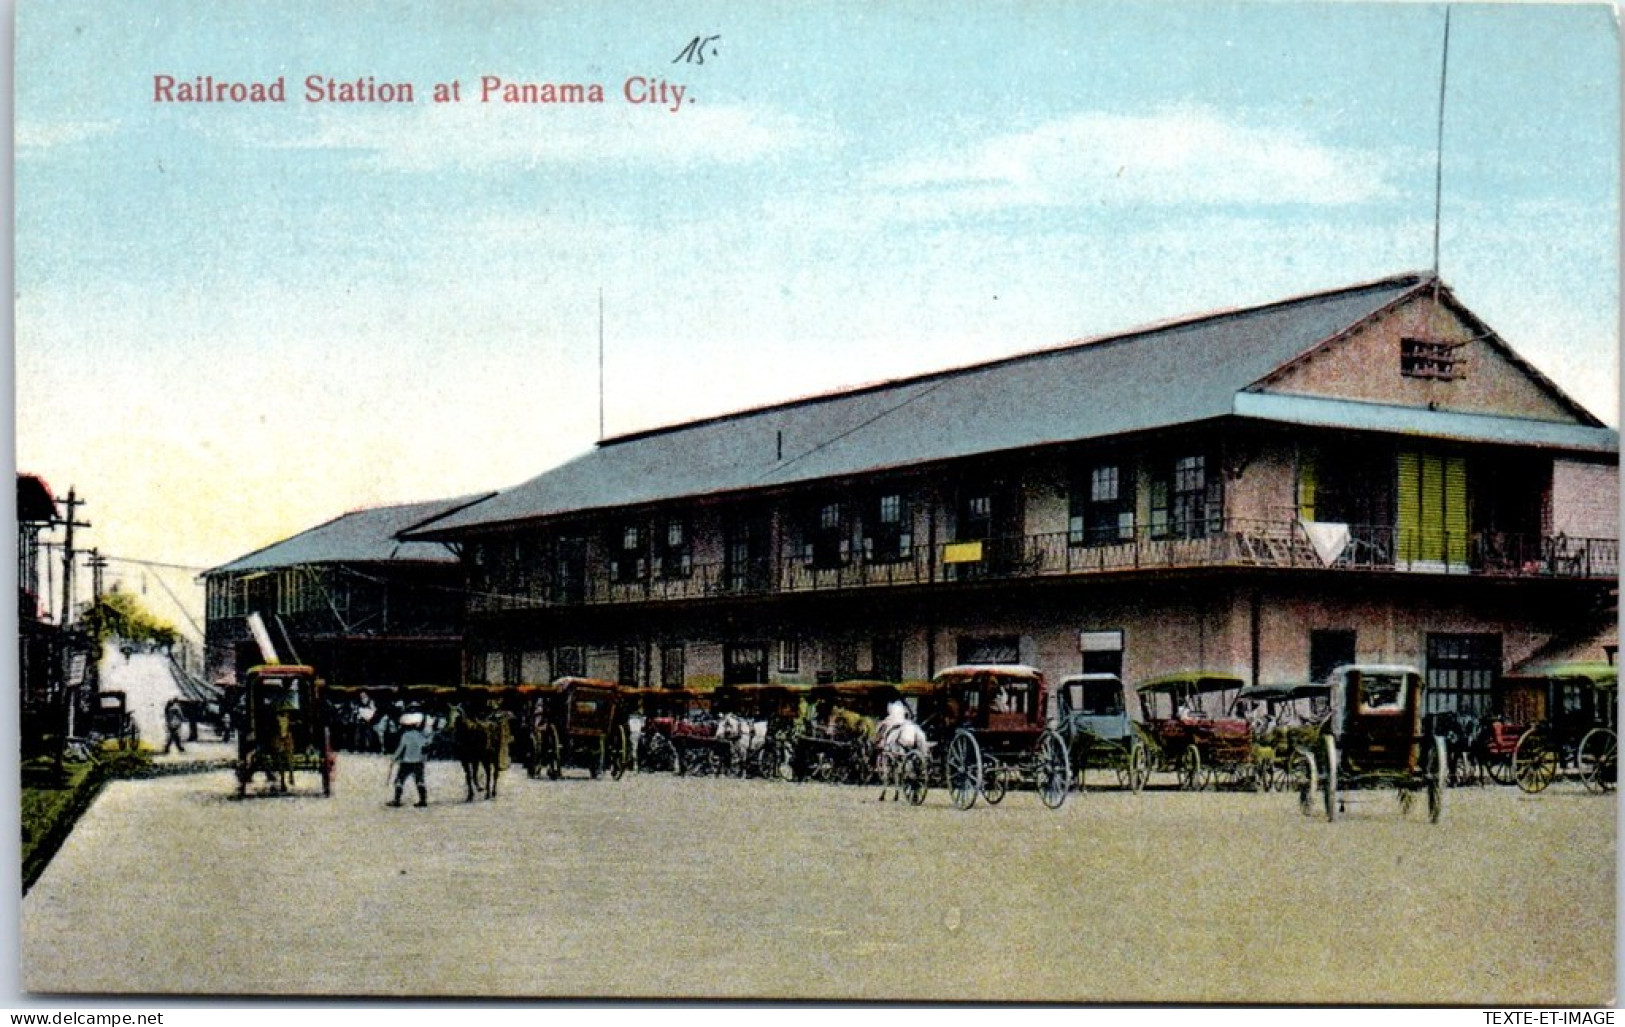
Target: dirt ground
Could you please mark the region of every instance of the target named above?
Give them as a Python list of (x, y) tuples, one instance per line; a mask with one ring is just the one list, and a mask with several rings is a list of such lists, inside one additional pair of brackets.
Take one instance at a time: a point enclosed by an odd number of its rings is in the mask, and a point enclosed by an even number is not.
[(1400, 814), (1391, 792), (1371, 796), (1337, 825), (1302, 817), (1288, 795), (1088, 792), (1049, 812), (1028, 792), (1012, 792), (999, 807), (957, 811), (939, 788), (920, 809), (877, 802), (875, 790), (647, 775), (612, 780), (533, 781), (509, 771), (496, 801), (466, 804), (457, 767), (431, 763), (429, 808), (385, 808), (385, 758), (343, 755), (335, 797), (302, 796), (234, 801), (231, 774), (217, 771), (111, 785), (22, 904), (22, 986), (33, 993), (469, 996), (1330, 1004), (1609, 1004), (1615, 993), (1616, 803), (1564, 782), (1533, 798), (1507, 788), (1452, 790), (1442, 824)]

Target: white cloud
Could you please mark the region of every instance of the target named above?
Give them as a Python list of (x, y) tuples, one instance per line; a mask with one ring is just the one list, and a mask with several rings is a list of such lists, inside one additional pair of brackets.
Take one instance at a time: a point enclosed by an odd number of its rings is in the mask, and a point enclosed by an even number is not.
[(442, 104), (420, 101), (409, 107), (318, 107), (277, 125), (264, 119), (242, 123), (236, 130), (245, 144), (262, 148), (352, 151), (361, 170), (431, 171), (575, 164), (600, 165), (644, 161), (664, 166), (714, 163), (743, 164), (816, 144), (818, 136), (797, 118), (775, 110), (750, 106), (687, 104), (675, 112), (662, 105), (633, 105), (624, 101), (617, 86), (606, 90), (602, 104), (486, 104), (474, 99)]
[(1296, 130), (1257, 127), (1207, 108), (1177, 108), (1142, 116), (1089, 112), (1051, 121), (1025, 131), (996, 136), (961, 150), (906, 161), (882, 169), (872, 178), (875, 186), (895, 191), (904, 212), (926, 213), (935, 208), (990, 210), (1014, 207), (1094, 204), (1175, 206), (1239, 204), (1343, 205), (1390, 197), (1386, 162), (1374, 153), (1326, 146)]
[(56, 122), (20, 121), (15, 125), (14, 144), (18, 152), (49, 149), (69, 145), (112, 134), (118, 127), (115, 122), (99, 121), (78, 121)]

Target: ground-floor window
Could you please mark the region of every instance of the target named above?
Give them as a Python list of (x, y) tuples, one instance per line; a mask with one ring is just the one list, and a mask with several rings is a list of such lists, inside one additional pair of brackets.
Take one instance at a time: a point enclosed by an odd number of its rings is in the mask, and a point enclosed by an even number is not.
[(638, 650), (636, 646), (619, 646), (617, 654), (618, 660), (617, 667), (618, 671), (617, 680), (622, 687), (637, 687), (639, 683), (639, 667)]
[(1309, 681), (1315, 683), (1326, 682), (1334, 670), (1339, 666), (1356, 662), (1356, 652), (1357, 636), (1354, 630), (1337, 629), (1311, 630), (1309, 641)]
[(679, 643), (661, 646), (660, 659), (661, 686), (665, 688), (682, 688), (684, 684), (685, 660), (685, 650), (683, 645)]
[(1001, 636), (961, 637), (958, 641), (958, 664), (1020, 664), (1020, 645), (1019, 636)]
[(785, 638), (778, 641), (778, 669), (780, 673), (799, 673), (800, 667), (800, 647), (799, 640), (795, 638)]
[(874, 638), (871, 648), (872, 675), (877, 681), (901, 682), (903, 678), (903, 639), (893, 637)]
[(766, 644), (729, 644), (724, 646), (724, 684), (767, 684), (768, 653)]
[(553, 653), (553, 679), (569, 676), (585, 676), (586, 672), (584, 650), (578, 646), (562, 646), (556, 648)]
[(1493, 683), (1502, 671), (1502, 637), (1498, 634), (1432, 634), (1427, 635), (1427, 647), (1425, 712), (1455, 711), (1484, 717), (1491, 712), (1491, 691)]
[(1121, 679), (1123, 664), (1123, 633), (1120, 629), (1084, 631), (1080, 632), (1081, 672), (1086, 673), (1107, 673), (1116, 675)]
[(502, 684), (511, 686), (520, 684), (522, 679), (522, 654), (516, 650), (509, 650), (502, 653)]

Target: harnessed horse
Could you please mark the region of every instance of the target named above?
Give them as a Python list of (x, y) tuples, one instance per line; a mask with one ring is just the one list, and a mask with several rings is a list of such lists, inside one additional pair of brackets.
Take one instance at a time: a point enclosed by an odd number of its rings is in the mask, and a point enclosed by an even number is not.
[(460, 707), (455, 707), (453, 728), (455, 752), (465, 775), (466, 801), (473, 801), (477, 790), (485, 799), (495, 799), (500, 771), (506, 767), (510, 715), (502, 711), (494, 711), (479, 719)]
[(876, 726), (876, 769), (882, 783), (880, 801), (885, 801), (889, 791), (894, 802), (901, 799), (901, 772), (910, 753), (917, 753), (928, 768), (930, 759), (930, 743), (923, 729), (912, 720), (907, 705), (901, 702), (888, 703), (886, 717)]

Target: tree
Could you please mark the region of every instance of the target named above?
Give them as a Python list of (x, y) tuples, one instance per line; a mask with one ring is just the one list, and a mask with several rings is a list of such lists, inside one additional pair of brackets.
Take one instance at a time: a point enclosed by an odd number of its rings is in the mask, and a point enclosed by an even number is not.
[(102, 596), (98, 604), (93, 604), (85, 613), (84, 622), (100, 643), (112, 635), (132, 641), (168, 646), (174, 645), (181, 637), (175, 626), (153, 615), (134, 594), (120, 591), (116, 588)]

